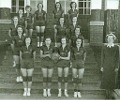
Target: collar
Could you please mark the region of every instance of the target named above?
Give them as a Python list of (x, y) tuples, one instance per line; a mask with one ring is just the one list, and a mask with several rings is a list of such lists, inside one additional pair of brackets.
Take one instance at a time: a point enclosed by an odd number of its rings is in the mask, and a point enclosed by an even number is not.
[(107, 47), (112, 48), (110, 47), (114, 47), (114, 46), (113, 42), (112, 44), (107, 44)]

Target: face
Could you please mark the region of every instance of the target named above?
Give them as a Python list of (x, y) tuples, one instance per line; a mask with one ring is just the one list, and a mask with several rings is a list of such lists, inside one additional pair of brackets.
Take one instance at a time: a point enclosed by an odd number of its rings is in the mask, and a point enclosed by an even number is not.
[(56, 8), (60, 8), (60, 4), (58, 2), (56, 5)]
[(23, 14), (23, 10), (21, 8), (19, 11), (19, 14)]
[(110, 43), (114, 43), (114, 39), (113, 36), (108, 36), (107, 40), (109, 44)]
[(45, 45), (50, 45), (51, 43), (51, 39), (50, 38), (46, 38), (45, 42), (47, 44)]
[(64, 23), (64, 18), (60, 18), (60, 23)]
[(62, 44), (66, 44), (66, 38), (62, 38), (61, 41)]
[(26, 38), (25, 41), (26, 44), (30, 44), (31, 43), (31, 39), (30, 38)]
[(81, 46), (82, 42), (82, 40), (81, 39), (77, 39), (76, 41), (76, 45), (79, 46)]
[(79, 35), (80, 33), (80, 28), (76, 28), (75, 31), (75, 35)]
[(75, 8), (76, 6), (76, 4), (74, 3), (72, 3), (72, 8)]
[(31, 10), (30, 7), (25, 10), (27, 11), (25, 12), (30, 13)]
[(73, 22), (77, 22), (77, 17), (73, 17)]
[(23, 29), (20, 27), (17, 28), (18, 35), (22, 35)]
[(42, 4), (39, 4), (38, 7), (38, 9), (42, 9)]
[(13, 19), (14, 23), (17, 23), (18, 21), (18, 17), (14, 17)]

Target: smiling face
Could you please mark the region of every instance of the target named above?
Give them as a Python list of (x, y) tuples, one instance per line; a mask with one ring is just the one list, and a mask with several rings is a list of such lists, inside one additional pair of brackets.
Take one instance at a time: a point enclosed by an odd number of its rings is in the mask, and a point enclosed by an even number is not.
[(50, 38), (46, 38), (45, 43), (46, 45), (50, 45), (51, 43), (51, 39)]
[(60, 18), (60, 24), (64, 24), (64, 18)]
[(75, 9), (76, 7), (76, 3), (72, 3), (72, 8)]
[(73, 20), (72, 18), (73, 23), (77, 22), (77, 17), (73, 17)]
[(14, 24), (15, 23), (18, 23), (18, 17), (16, 15), (13, 19)]
[(17, 30), (19, 36), (21, 36), (23, 32), (23, 31), (22, 27), (18, 27)]
[(29, 37), (25, 39), (25, 43), (26, 45), (30, 45), (31, 41), (31, 37), (30, 39)]
[(56, 3), (56, 8), (60, 8), (60, 3)]
[(21, 8), (19, 11), (20, 16), (21, 15), (23, 15), (23, 10)]
[(112, 35), (107, 37), (107, 42), (110, 43), (114, 43), (114, 37)]
[(83, 40), (78, 38), (76, 41), (76, 45), (80, 47), (81, 47), (82, 41)]
[(80, 35), (80, 28), (76, 28), (75, 31), (75, 35), (78, 35), (76, 36)]
[(61, 41), (62, 44), (66, 44), (66, 38), (62, 38)]
[(43, 6), (40, 2), (37, 7), (39, 7), (37, 8), (41, 10), (43, 7)]
[(31, 12), (31, 8), (29, 6), (27, 9), (26, 7), (26, 12), (29, 13)]

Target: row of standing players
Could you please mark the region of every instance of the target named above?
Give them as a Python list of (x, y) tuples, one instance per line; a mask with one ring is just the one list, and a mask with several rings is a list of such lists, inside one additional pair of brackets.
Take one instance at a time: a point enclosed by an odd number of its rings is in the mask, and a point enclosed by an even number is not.
[[(54, 35), (55, 41), (55, 46), (51, 45), (52, 41), (50, 37), (49, 36), (45, 37), (44, 38), (45, 21), (45, 17), (46, 13), (45, 12), (42, 8), (44, 6), (40, 3), (37, 5), (38, 9), (35, 13), (34, 16), (29, 12), (31, 12), (31, 8), (30, 6), (26, 6), (26, 13), (24, 18), (21, 17), (22, 13), (22, 10), (19, 10), (19, 17), (15, 16), (13, 19), (13, 23), (10, 28), (9, 33), (10, 40), (11, 42), (11, 46), (13, 53), (13, 58), (15, 62), (14, 64), (16, 69), (17, 75), (18, 76), (16, 80), (18, 82), (23, 82), (24, 90), (23, 96), (30, 96), (31, 94), (32, 77), (34, 69), (34, 64), (36, 56), (36, 48), (32, 45), (32, 41), (33, 23), (34, 22), (35, 27), (37, 34), (37, 44), (38, 48), (40, 45), (40, 48), (41, 68), (43, 75), (43, 96), (46, 97), (50, 97), (51, 95), (51, 87), (53, 71), (55, 66), (57, 66), (58, 72), (58, 97), (62, 97), (62, 83), (64, 79), (64, 96), (69, 97), (67, 89), (68, 89), (68, 80), (69, 68), (72, 67), (73, 78), (74, 88), (74, 97), (78, 97), (81, 98), (81, 93), (80, 91), (82, 87), (82, 80), (84, 72), (84, 65), (86, 57), (86, 52), (83, 45), (84, 39), (80, 32), (80, 28), (81, 29), (79, 25), (77, 25), (77, 16), (73, 16), (72, 21), (71, 20), (73, 27), (72, 25), (71, 31), (72, 35), (67, 34), (67, 29), (64, 23), (63, 11), (61, 14), (61, 5), (58, 1), (55, 6), (56, 8), (56, 14), (54, 14), (55, 22), (54, 28), (55, 36)], [(73, 10), (72, 7), (76, 8), (76, 3), (73, 2), (69, 5), (71, 5), (71, 10), (77, 12), (76, 11), (75, 9)], [(59, 19), (59, 23), (60, 24), (56, 25), (56, 22), (57, 24)], [(21, 74), (22, 72), (22, 76), (21, 78)], [(69, 42), (66, 41), (69, 40)]]

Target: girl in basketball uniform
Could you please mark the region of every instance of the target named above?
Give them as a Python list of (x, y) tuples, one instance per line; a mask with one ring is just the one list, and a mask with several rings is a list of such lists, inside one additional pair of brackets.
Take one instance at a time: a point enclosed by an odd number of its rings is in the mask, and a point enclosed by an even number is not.
[(34, 18), (31, 12), (32, 8), (30, 6), (26, 6), (25, 9), (26, 10), (25, 17), (25, 26), (26, 32), (28, 36), (32, 37), (33, 30)]
[(25, 44), (22, 48), (20, 52), (20, 56), (21, 66), (21, 70), (23, 78), (23, 82), (24, 90), (23, 96), (30, 96), (31, 94), (32, 79), (32, 77), (34, 69), (34, 64), (36, 53), (35, 48), (31, 45), (31, 41), (32, 41), (30, 37), (26, 37), (25, 40)]
[(61, 17), (60, 16), (59, 23), (55, 28), (55, 46), (60, 47), (61, 42), (61, 38), (66, 36), (67, 38), (67, 28), (65, 24), (64, 19), (65, 18)]
[(20, 52), (21, 48), (24, 44), (24, 41), (23, 30), (22, 26), (19, 26), (15, 29), (17, 29), (17, 34), (18, 35), (14, 36), (13, 45), (14, 49), (13, 47), (13, 57), (15, 61), (16, 64), (15, 69), (16, 67), (17, 77), (16, 81), (18, 82), (22, 82), (22, 80), (20, 68)]
[[(18, 17), (16, 16), (14, 16), (12, 20), (12, 25), (11, 23), (10, 28), (8, 32), (9, 38), (11, 45), (12, 52), (13, 52), (13, 48), (14, 48), (13, 42), (14, 36), (18, 35), (16, 34), (16, 32), (17, 34), (16, 29), (18, 25)], [(14, 55), (13, 57), (13, 67), (17, 66), (16, 65), (14, 58)]]
[(62, 16), (63, 18), (64, 16), (64, 12), (62, 8), (62, 6), (60, 2), (56, 2), (55, 4), (55, 8), (53, 12), (54, 18), (54, 28), (55, 28), (57, 24), (58, 26), (59, 20)]
[(86, 52), (84, 48), (83, 47), (83, 38), (79, 38), (79, 36), (76, 40), (76, 44), (73, 48), (72, 46), (71, 54), (72, 56), (71, 55), (72, 60), (71, 58), (72, 64), (72, 72), (73, 76), (74, 90), (74, 97), (77, 98), (78, 97), (79, 98), (83, 97), (81, 95), (80, 89), (81, 91), (82, 85), (82, 81), (84, 73), (84, 65), (86, 57)]
[(51, 44), (51, 40), (48, 36), (45, 40), (45, 45), (42, 46), (40, 50), (40, 57), (42, 58), (41, 63), (41, 68), (42, 66), (41, 70), (42, 68), (43, 78), (43, 96), (46, 97), (48, 96), (49, 98), (51, 95), (51, 86), (53, 71), (54, 63), (51, 57), (51, 55), (53, 51), (53, 46)]
[(61, 97), (62, 96), (62, 92), (61, 88), (62, 90), (62, 86), (63, 76), (64, 78), (64, 93), (65, 97), (69, 97), (67, 90), (68, 84), (68, 80), (69, 68), (70, 64), (69, 66), (70, 61), (69, 63), (70, 59), (70, 49), (68, 45), (67, 46), (67, 41), (66, 37), (62, 37), (61, 40), (61, 46), (59, 48), (58, 52), (60, 56), (58, 62), (57, 61), (58, 73), (58, 97)]
[(37, 47), (38, 47), (42, 46), (43, 42), (44, 34), (46, 19), (46, 13), (43, 9), (43, 4), (42, 3), (38, 3), (37, 7), (38, 9), (35, 13), (34, 22), (35, 20), (35, 27), (37, 34)]
[(77, 17), (78, 19), (78, 13), (79, 15), (77, 8), (76, 10), (77, 6), (76, 2), (71, 2), (70, 4), (70, 8), (71, 8), (68, 12), (69, 23), (73, 23), (72, 22), (73, 17)]

